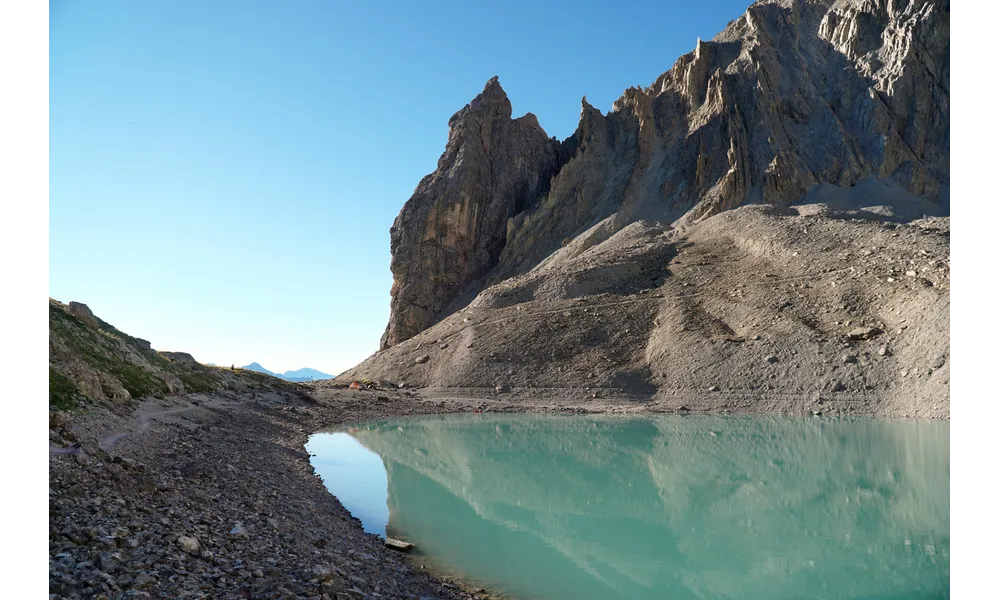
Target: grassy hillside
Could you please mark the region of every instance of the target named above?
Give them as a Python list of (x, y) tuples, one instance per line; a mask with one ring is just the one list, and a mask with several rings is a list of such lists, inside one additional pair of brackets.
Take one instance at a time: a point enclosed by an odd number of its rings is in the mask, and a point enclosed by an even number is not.
[(296, 385), (261, 373), (240, 369), (233, 370), (200, 364), (188, 354), (177, 352), (157, 352), (148, 342), (125, 333), (95, 316), (85, 305), (73, 302), (66, 304), (49, 299), (49, 338), (50, 344), (49, 389), (50, 408), (64, 410), (88, 403), (98, 403), (122, 407), (130, 405), (135, 398), (227, 390), (242, 391), (294, 390)]

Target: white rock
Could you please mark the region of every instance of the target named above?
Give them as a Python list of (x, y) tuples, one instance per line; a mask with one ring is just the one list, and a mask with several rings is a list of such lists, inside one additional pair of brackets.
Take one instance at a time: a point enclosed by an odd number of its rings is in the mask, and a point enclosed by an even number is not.
[(187, 536), (180, 536), (177, 541), (183, 551), (191, 555), (196, 556), (200, 555), (200, 544), (196, 538)]
[(385, 541), (385, 545), (390, 548), (404, 552), (407, 552), (415, 546), (411, 543), (386, 537)]

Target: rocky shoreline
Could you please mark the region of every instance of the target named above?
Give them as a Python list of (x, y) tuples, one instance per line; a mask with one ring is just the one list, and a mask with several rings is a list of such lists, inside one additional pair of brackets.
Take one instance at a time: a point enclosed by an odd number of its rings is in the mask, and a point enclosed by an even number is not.
[[(346, 390), (330, 383), (312, 386), (312, 398), (280, 393), (191, 395), (142, 402), (131, 420), (99, 408), (67, 418), (63, 412), (52, 413), (50, 425), (49, 495), (50, 599), (107, 598), (231, 598), (235, 599), (498, 598), (481, 588), (445, 581), (423, 569), (425, 563), (388, 550), (379, 537), (366, 532), (315, 475), (304, 446), (312, 432), (339, 424), (407, 415), (485, 410), (499, 412), (635, 412), (673, 410), (653, 403), (619, 398), (577, 400), (555, 396), (522, 403), (514, 392), (487, 399), (425, 397), (416, 392), (388, 390)], [(781, 410), (803, 412), (790, 404)], [(757, 411), (775, 410), (761, 405)]]
[[(441, 412), (435, 404), (415, 402), (394, 393), (392, 401), (363, 406), (346, 394), (311, 404), (289, 395), (199, 395), (144, 403), (139, 410), (160, 412), (146, 431), (120, 437), (122, 428), (139, 426), (99, 409), (68, 420), (57, 415), (51, 424), (49, 517), (50, 533), (50, 598), (232, 598), (237, 599), (320, 598), (468, 598), (425, 573), (406, 565), (402, 556), (385, 548), (380, 538), (366, 533), (314, 474), (303, 445), (314, 430), (340, 422), (419, 412)], [(119, 439), (111, 448), (106, 440)]]

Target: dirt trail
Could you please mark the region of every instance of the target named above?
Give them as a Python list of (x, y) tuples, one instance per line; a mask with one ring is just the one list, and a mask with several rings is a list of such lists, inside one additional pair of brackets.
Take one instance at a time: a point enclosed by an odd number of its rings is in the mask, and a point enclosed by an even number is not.
[(146, 432), (151, 426), (153, 418), (186, 412), (202, 408), (201, 406), (193, 405), (188, 406), (158, 411), (152, 413), (140, 414), (136, 420), (138, 425), (137, 429), (130, 431), (121, 431), (106, 436), (101, 439), (98, 444), (101, 449), (106, 451), (113, 448), (124, 438), (130, 435), (140, 434)]
[[(154, 418), (172, 414), (177, 414), (203, 408), (192, 404), (187, 406), (150, 412), (142, 412), (141, 407), (134, 416), (134, 421), (137, 426), (133, 430), (119, 431), (101, 437), (97, 444), (100, 449), (106, 451), (113, 449), (123, 439), (128, 436), (140, 434), (149, 430)], [(81, 448), (79, 444), (73, 444), (69, 446), (58, 446), (50, 443), (49, 450), (50, 455), (59, 454), (76, 454), (80, 452)]]

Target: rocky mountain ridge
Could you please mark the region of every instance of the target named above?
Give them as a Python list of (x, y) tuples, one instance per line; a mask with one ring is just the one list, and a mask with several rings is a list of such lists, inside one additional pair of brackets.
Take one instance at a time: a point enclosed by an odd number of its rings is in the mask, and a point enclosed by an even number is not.
[(531, 115), (511, 120), (509, 101), (494, 77), (480, 96), (453, 117), (447, 147), (435, 172), (425, 178), (392, 226), (392, 312), (380, 351), (339, 378), (401, 382), (439, 396), (504, 399), (532, 404), (553, 394), (599, 401), (629, 396), (666, 410), (769, 411), (947, 418), (949, 412), (950, 208), (949, 183), (949, 2), (945, 0), (770, 0), (757, 2), (710, 41), (701, 41), (649, 87), (628, 89), (606, 115), (583, 101), (578, 130), (564, 142), (548, 139)]
[[(701, 41), (647, 88), (628, 88), (606, 116), (583, 100), (577, 132), (563, 142), (548, 138), (532, 113), (512, 120), (510, 102), (494, 76), (481, 94), (451, 118), (448, 143), (435, 172), (423, 179), (390, 228), (393, 278), (391, 316), (380, 346), (384, 349), (412, 337), (468, 303), (481, 289), (540, 267), (565, 245), (586, 235), (586, 247), (597, 245), (634, 223), (645, 220), (679, 233), (711, 216), (745, 204), (791, 205), (834, 186), (853, 202), (892, 203), (897, 217), (947, 214), (949, 202), (949, 0), (914, 2), (895, 0), (761, 0), (710, 41)], [(851, 191), (864, 182), (878, 182), (888, 191), (884, 198), (854, 198)]]

